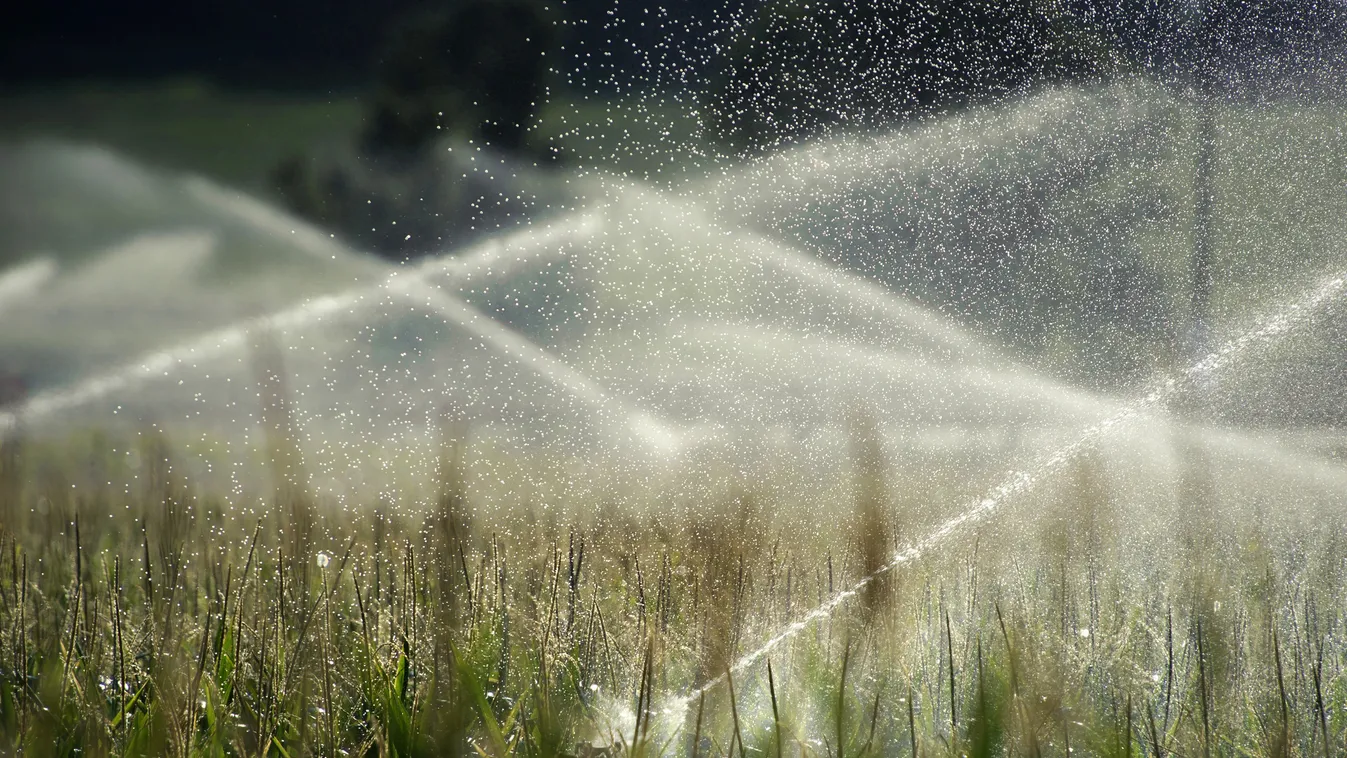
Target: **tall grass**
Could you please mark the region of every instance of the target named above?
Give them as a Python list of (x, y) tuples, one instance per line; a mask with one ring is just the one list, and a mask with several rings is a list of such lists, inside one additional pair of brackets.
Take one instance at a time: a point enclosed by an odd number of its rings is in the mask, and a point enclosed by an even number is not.
[[(861, 420), (852, 423), (856, 487), (842, 494), (832, 530), (782, 517), (771, 494), (732, 478), (706, 490), (685, 524), (671, 530), (657, 513), (600, 511), (522, 528), (475, 507), (466, 472), (471, 428), (448, 418), (443, 427), (429, 507), (377, 502), (354, 518), (277, 479), (275, 508), (259, 520), (232, 516), (227, 502), (182, 475), (170, 438), (147, 429), (136, 444), (101, 438), (50, 444), (12, 437), (0, 454), (0, 751), (30, 755), (477, 755), (877, 756), (882, 755), (1334, 756), (1344, 750), (1343, 556), (1338, 534), (1276, 516), (1220, 518), (1222, 502), (1206, 501), (1212, 517), (1198, 519), (1192, 478), (1178, 507), (1184, 527), (1145, 541), (1126, 530), (1100, 461), (1087, 459), (1059, 486), (1022, 505), (1025, 524), (990, 524), (890, 576), (890, 582), (773, 649), (768, 664), (737, 668), (735, 662), (793, 619), (877, 568), (903, 539), (926, 526), (887, 476), (878, 434)], [(89, 451), (138, 449), (134, 475), (115, 459)], [(729, 672), (725, 682), (685, 703), (677, 695)]]

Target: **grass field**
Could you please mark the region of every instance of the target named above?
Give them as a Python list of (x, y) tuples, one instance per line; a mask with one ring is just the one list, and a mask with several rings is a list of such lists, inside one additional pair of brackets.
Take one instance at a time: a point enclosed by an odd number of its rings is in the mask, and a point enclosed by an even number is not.
[[(808, 616), (935, 527), (942, 515), (930, 488), (881, 473), (863, 425), (854, 433), (855, 477), (833, 512), (812, 522), (775, 506), (771, 492), (730, 479), (657, 497), (662, 506), (641, 512), (595, 501), (482, 510), (464, 486), (462, 447), (442, 444), (432, 505), (376, 503), (353, 518), (278, 477), (274, 509), (256, 521), (176, 473), (169, 441), (151, 434), (124, 443), (98, 437), (56, 446), (13, 438), (0, 455), (0, 735), (5, 751), (34, 755), (776, 755), (780, 756), (969, 755), (1334, 756), (1347, 748), (1342, 522), (1340, 513), (1288, 513), (1266, 504), (1217, 502), (1199, 456), (1189, 456), (1174, 520), (1136, 525), (1113, 504), (1095, 460), (1087, 456), (1029, 501), (867, 584), (828, 615)], [(752, 662), (740, 660), (789, 624), (810, 621)], [(132, 449), (135, 460), (91, 451)]]

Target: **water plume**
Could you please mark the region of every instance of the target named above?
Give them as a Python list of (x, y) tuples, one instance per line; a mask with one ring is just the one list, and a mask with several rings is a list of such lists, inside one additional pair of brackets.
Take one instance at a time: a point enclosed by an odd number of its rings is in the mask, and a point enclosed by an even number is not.
[(380, 302), (386, 291), (415, 286), (437, 274), (468, 275), (480, 269), (508, 263), (505, 257), (508, 253), (540, 246), (554, 246), (562, 240), (594, 231), (592, 219), (582, 216), (567, 224), (552, 224), (541, 231), (526, 229), (486, 241), (451, 261), (434, 259), (409, 271), (395, 271), (378, 284), (358, 286), (339, 293), (313, 298), (298, 306), (210, 331), (191, 340), (167, 349), (154, 352), (114, 369), (96, 374), (69, 387), (40, 392), (11, 410), (0, 410), (0, 435), (23, 423), (31, 423), (164, 376), (183, 365), (195, 365), (229, 354), (237, 354), (246, 348), (252, 334), (263, 331), (284, 332), (301, 329), (330, 318), (356, 317), (364, 306)]
[(647, 412), (632, 408), (600, 387), (590, 379), (493, 319), (489, 318), (471, 306), (416, 277), (400, 279), (392, 287), (417, 303), (432, 309), (448, 321), (490, 345), (497, 351), (531, 370), (589, 406), (606, 423), (621, 428), (653, 451), (663, 454), (675, 453), (681, 443), (678, 431)]
[[(1042, 456), (1023, 469), (1011, 473), (1002, 482), (969, 508), (941, 524), (925, 537), (900, 551), (886, 563), (782, 629), (757, 648), (735, 661), (729, 671), (742, 672), (763, 659), (776, 648), (858, 596), (883, 576), (917, 560), (930, 551), (989, 517), (1008, 502), (1032, 489), (1037, 483), (1055, 474), (1106, 438), (1183, 394), (1200, 390), (1214, 375), (1247, 356), (1248, 352), (1302, 326), (1321, 313), (1347, 290), (1347, 273), (1328, 279), (1300, 299), (1267, 319), (1258, 326), (1238, 336), (1176, 375), (1161, 380), (1141, 397), (1079, 433), (1073, 441)], [(667, 698), (674, 716), (680, 720), (693, 702), (725, 681), (728, 674), (720, 674), (683, 695)]]
[(0, 272), (0, 312), (31, 299), (33, 293), (42, 287), (56, 274), (57, 266), (50, 258), (39, 258)]

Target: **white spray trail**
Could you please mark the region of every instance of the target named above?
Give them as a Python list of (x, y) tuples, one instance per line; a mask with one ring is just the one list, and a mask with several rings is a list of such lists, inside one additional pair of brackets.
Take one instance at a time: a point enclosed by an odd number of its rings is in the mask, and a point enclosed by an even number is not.
[[(1086, 429), (1072, 442), (1045, 455), (1026, 468), (1012, 473), (987, 495), (962, 513), (945, 522), (923, 539), (899, 552), (887, 563), (785, 627), (759, 647), (732, 663), (731, 672), (739, 673), (753, 666), (780, 645), (803, 631), (813, 622), (824, 619), (882, 576), (916, 560), (954, 535), (985, 519), (1006, 502), (1028, 491), (1038, 482), (1058, 471), (1096, 443), (1152, 409), (1201, 384), (1252, 348), (1271, 341), (1305, 322), (1347, 289), (1347, 273), (1324, 282), (1301, 299), (1255, 328), (1224, 344), (1221, 348), (1174, 376), (1163, 380), (1140, 398)], [(693, 702), (726, 680), (726, 674), (722, 673), (684, 695), (667, 698), (671, 705), (666, 713), (680, 719)]]
[(625, 422), (629, 431), (652, 449), (666, 454), (675, 452), (679, 443), (679, 433), (667, 424), (647, 413), (629, 407), (583, 374), (462, 300), (452, 297), (422, 279), (410, 280), (403, 279), (389, 288), (401, 292), (411, 301), (434, 311), (451, 324), (456, 325), (533, 372), (563, 388), (571, 395), (595, 409), (601, 419), (608, 420), (615, 416)]
[(56, 274), (56, 264), (50, 258), (40, 258), (31, 262), (22, 264), (0, 272), (0, 312), (11, 305), (28, 299), (31, 293), (37, 290)]
[(582, 214), (539, 230), (527, 229), (484, 242), (453, 259), (436, 258), (409, 270), (399, 270), (377, 283), (358, 286), (336, 294), (315, 298), (294, 307), (213, 330), (182, 344), (146, 355), (137, 360), (67, 387), (39, 393), (12, 410), (0, 410), (0, 436), (24, 422), (29, 422), (76, 407), (164, 376), (184, 365), (214, 358), (245, 348), (252, 334), (260, 330), (285, 330), (305, 327), (328, 317), (352, 313), (368, 301), (375, 301), (386, 292), (400, 290), (442, 274), (466, 279), (479, 270), (507, 267), (512, 262), (507, 254), (558, 245), (567, 240), (585, 237), (597, 231), (599, 224), (594, 216)]

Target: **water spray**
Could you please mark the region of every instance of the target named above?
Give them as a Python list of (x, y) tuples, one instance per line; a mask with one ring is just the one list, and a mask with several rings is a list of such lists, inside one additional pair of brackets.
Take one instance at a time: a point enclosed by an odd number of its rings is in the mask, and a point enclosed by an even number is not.
[(612, 395), (583, 374), (460, 299), (452, 297), (422, 279), (410, 280), (403, 279), (389, 289), (403, 293), (411, 303), (433, 310), (447, 322), (465, 330), (503, 354), (547, 380), (565, 389), (569, 394), (595, 409), (601, 419), (610, 421), (615, 418), (625, 422), (626, 431), (655, 451), (666, 454), (676, 452), (680, 443), (680, 434), (672, 426), (648, 413), (634, 409), (620, 399)]
[(1071, 442), (1037, 459), (1032, 465), (1008, 475), (1001, 483), (973, 505), (941, 525), (921, 540), (896, 553), (891, 560), (780, 630), (759, 647), (736, 660), (729, 669), (683, 695), (670, 697), (670, 714), (681, 719), (693, 702), (725, 681), (730, 674), (743, 672), (816, 621), (825, 619), (884, 575), (913, 562), (955, 535), (990, 516), (1008, 501), (1027, 492), (1038, 482), (1060, 470), (1098, 442), (1154, 408), (1210, 380), (1211, 376), (1259, 345), (1265, 344), (1303, 324), (1347, 290), (1347, 273), (1327, 280), (1299, 300), (1254, 328), (1227, 342), (1220, 348), (1173, 376), (1161, 380), (1142, 396), (1084, 430)]
[(212, 359), (247, 347), (251, 335), (260, 331), (282, 331), (309, 326), (326, 318), (349, 314), (386, 294), (404, 293), (426, 284), (435, 276), (446, 275), (453, 279), (467, 279), (477, 270), (508, 267), (508, 252), (558, 245), (564, 241), (591, 235), (600, 227), (595, 217), (583, 213), (541, 230), (527, 229), (484, 242), (453, 259), (435, 258), (412, 269), (395, 271), (380, 282), (358, 286), (336, 294), (314, 298), (298, 306), (231, 324), (170, 348), (145, 355), (136, 360), (67, 387), (41, 392), (11, 409), (0, 409), (0, 435), (6, 434), (23, 422), (29, 422), (86, 404), (165, 376), (184, 365)]

